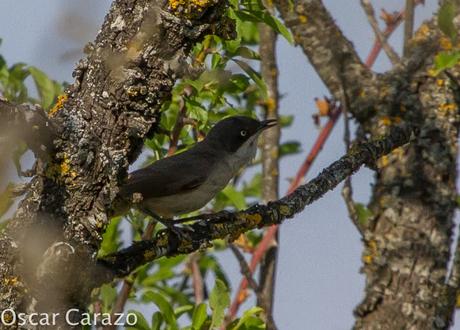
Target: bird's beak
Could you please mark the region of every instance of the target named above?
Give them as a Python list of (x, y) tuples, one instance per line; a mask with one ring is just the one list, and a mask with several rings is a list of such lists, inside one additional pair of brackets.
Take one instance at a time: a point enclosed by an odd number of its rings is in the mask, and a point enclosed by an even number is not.
[(271, 119), (262, 121), (261, 120), (261, 124), (259, 130), (260, 131), (267, 129), (276, 125), (277, 125), (277, 120), (275, 119)]

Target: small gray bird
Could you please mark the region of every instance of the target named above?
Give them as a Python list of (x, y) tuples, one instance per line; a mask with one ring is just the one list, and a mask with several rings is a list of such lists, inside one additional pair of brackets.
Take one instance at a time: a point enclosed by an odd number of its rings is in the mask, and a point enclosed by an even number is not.
[[(235, 175), (255, 157), (258, 137), (263, 130), (276, 125), (276, 120), (259, 121), (246, 116), (234, 116), (219, 121), (209, 132), (205, 139), (184, 152), (159, 160), (148, 166), (130, 173), (126, 182), (121, 188), (120, 195), (125, 202), (122, 212), (115, 207), (115, 212), (119, 214), (132, 206), (160, 221), (169, 228), (173, 227), (170, 219), (174, 216), (190, 212), (201, 208), (207, 204), (218, 192), (222, 190)], [(135, 200), (139, 201), (133, 204)]]

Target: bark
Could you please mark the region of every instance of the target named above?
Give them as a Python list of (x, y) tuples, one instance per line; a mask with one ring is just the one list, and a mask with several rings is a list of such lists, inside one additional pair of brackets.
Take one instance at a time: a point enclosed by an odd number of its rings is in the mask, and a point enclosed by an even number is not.
[(103, 231), (110, 218), (110, 205), (118, 191), (118, 186), (125, 175), (128, 165), (139, 155), (144, 139), (154, 133), (163, 101), (169, 98), (173, 85), (178, 78), (192, 73), (186, 62), (186, 57), (192, 45), (210, 33), (218, 33), (224, 38), (231, 37), (234, 30), (233, 22), (222, 17), (227, 2), (218, 0), (195, 3), (185, 8), (173, 2), (161, 4), (148, 0), (116, 0), (113, 4), (95, 41), (86, 47), (87, 57), (79, 62), (74, 72), (75, 82), (66, 92), (66, 101), (47, 119), (63, 130), (54, 140), (54, 151), (51, 162), (39, 162), (29, 190), (14, 217), (0, 237), (0, 282), (8, 284), (0, 286), (0, 310), (11, 308), (18, 312), (46, 311), (63, 312), (70, 308), (84, 309), (89, 298), (91, 278), (81, 270), (94, 263)]
[[(259, 52), (261, 57), (261, 76), (267, 84), (268, 98), (265, 103), (265, 115), (266, 119), (279, 119), (278, 110), (279, 103), (278, 82), (278, 69), (276, 63), (276, 47), (277, 35), (270, 27), (264, 24), (259, 24), (260, 44)], [(264, 308), (266, 316), (266, 324), (267, 330), (273, 330), (277, 329), (273, 316), (276, 275), (279, 244), (279, 230), (272, 240), (260, 265), (259, 286), (257, 305)], [(277, 126), (265, 132), (263, 136), (262, 148), (262, 198), (265, 203), (279, 199), (279, 159), (280, 125)]]
[[(402, 121), (411, 122), (420, 132), (415, 142), (406, 148), (399, 148), (379, 161), (370, 206), (373, 216), (363, 226), (365, 249), (363, 255), (363, 271), (366, 276), (365, 298), (355, 311), (357, 329), (446, 329), (450, 324), (458, 288), (458, 281), (448, 282), (449, 249), (451, 241), (456, 192), (456, 170), (458, 127), (458, 72), (452, 71), (452, 80), (444, 75), (433, 77), (431, 71), (435, 54), (440, 50), (439, 43), (440, 34), (434, 19), (422, 25), (408, 45), (402, 62), (389, 72), (375, 77), (370, 85), (360, 79), (350, 80), (346, 71), (341, 79), (350, 111), (360, 123), (359, 131), (366, 135), (377, 136), (384, 133), (391, 123)], [(297, 0), (290, 9), (288, 3), (282, 0), (276, 3), (300, 45), (321, 77), (339, 70), (344, 64), (320, 59), (314, 54), (325, 49), (332, 53), (331, 45), (338, 45), (334, 55), (340, 57), (353, 53), (343, 45), (350, 45), (338, 28), (320, 1)], [(339, 99), (335, 84), (326, 83), (331, 93)], [(316, 12), (322, 17), (320, 23), (314, 16)], [(356, 96), (355, 92), (361, 89), (363, 95)], [(320, 34), (320, 29), (327, 32)]]

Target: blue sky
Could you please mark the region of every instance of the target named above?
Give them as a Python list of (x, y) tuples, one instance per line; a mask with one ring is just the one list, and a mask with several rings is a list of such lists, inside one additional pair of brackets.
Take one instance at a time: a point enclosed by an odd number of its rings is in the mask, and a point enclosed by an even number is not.
[[(350, 328), (353, 323), (352, 309), (361, 301), (364, 285), (364, 278), (360, 273), (362, 245), (358, 234), (349, 219), (338, 189), (328, 194), (291, 220), (282, 225), (275, 309), (275, 319), (279, 329), (339, 329)], [(0, 51), (9, 63), (22, 62), (37, 66), (58, 81), (72, 81), (71, 75), (74, 64), (82, 55), (81, 51), (85, 43), (94, 38), (110, 4), (109, 0), (49, 0), (45, 1), (27, 0), (0, 0), (0, 36), (3, 40)], [(295, 115), (294, 125), (282, 136), (283, 141), (295, 139), (302, 142), (303, 153), (281, 161), (281, 193), (286, 191), (289, 177), (294, 175), (314, 141), (318, 131), (314, 126), (311, 117), (315, 110), (313, 98), (329, 94), (301, 51), (281, 39), (278, 44), (278, 61), (280, 73), (281, 113)], [(373, 35), (358, 1), (324, 0), (325, 3), (348, 38), (352, 40), (360, 56), (364, 59), (372, 44)], [(343, 130), (341, 122), (333, 133), (307, 177), (312, 178), (324, 167), (342, 155), (344, 151), (342, 139)], [(368, 169), (363, 169), (353, 177), (355, 199), (365, 204), (368, 200), (373, 175)], [(233, 279), (240, 280), (238, 264), (230, 253), (223, 253), (221, 259), (225, 268)], [(438, 1), (427, 0), (425, 7), (419, 7), (416, 12), (417, 22), (432, 15)], [(377, 13), (383, 5), (389, 12), (401, 9), (401, 0), (373, 1)], [(385, 56), (381, 54), (374, 68), (377, 71), (383, 71), (391, 67)], [(402, 42), (402, 28), (390, 40), (399, 52)], [(150, 305), (148, 312), (154, 311)]]

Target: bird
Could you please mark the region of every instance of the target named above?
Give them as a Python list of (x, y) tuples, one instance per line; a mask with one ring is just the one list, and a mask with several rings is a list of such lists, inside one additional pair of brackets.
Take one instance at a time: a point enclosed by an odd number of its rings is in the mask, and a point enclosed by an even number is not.
[(277, 121), (272, 119), (262, 121), (246, 116), (232, 116), (221, 120), (214, 125), (204, 139), (185, 151), (156, 161), (148, 166), (137, 170), (129, 174), (125, 183), (121, 185), (119, 195), (122, 201), (115, 213), (125, 213), (129, 208), (133, 207), (154, 218), (167, 227), (176, 231), (172, 219), (176, 216), (192, 212), (200, 209), (216, 196), (240, 171), (244, 167), (250, 163), (256, 155), (258, 138), (263, 131), (276, 125)]

